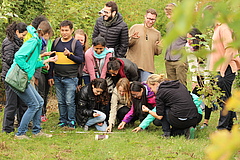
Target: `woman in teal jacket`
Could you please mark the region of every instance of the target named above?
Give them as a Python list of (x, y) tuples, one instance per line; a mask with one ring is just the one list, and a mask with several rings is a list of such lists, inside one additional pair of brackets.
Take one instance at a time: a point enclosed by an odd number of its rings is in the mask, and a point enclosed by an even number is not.
[[(48, 62), (55, 62), (57, 59), (57, 57), (53, 57), (43, 61), (42, 60), (38, 60), (40, 54), (42, 43), (41, 37), (45, 39), (49, 39), (49, 38), (52, 34), (52, 29), (48, 22), (46, 21), (42, 21), (44, 22), (41, 22), (35, 34), (39, 36), (34, 36), (23, 44), (21, 48), (17, 51), (14, 58), (14, 62), (8, 72), (9, 74), (13, 68), (16, 64), (18, 64), (20, 68), (26, 72), (27, 72), (28, 76), (28, 80), (30, 81), (34, 74), (36, 69), (40, 67), (43, 67), (44, 65), (49, 68)], [(33, 121), (33, 128), (32, 133), (36, 136), (42, 136), (51, 137), (52, 135), (41, 132), (41, 128), (40, 125), (41, 121), (40, 116), (41, 118), (42, 107), (44, 102), (42, 98), (33, 86), (29, 83), (28, 84), (26, 89), (24, 92), (20, 92), (16, 90), (13, 88), (13, 89), (17, 94), (25, 103), (28, 107), (27, 111), (25, 113), (22, 118), (18, 131), (15, 136), (15, 138), (20, 139), (29, 139), (29, 137), (25, 135), (28, 129), (28, 125), (31, 120)], [(30, 57), (27, 63), (26, 61), (30, 55)]]

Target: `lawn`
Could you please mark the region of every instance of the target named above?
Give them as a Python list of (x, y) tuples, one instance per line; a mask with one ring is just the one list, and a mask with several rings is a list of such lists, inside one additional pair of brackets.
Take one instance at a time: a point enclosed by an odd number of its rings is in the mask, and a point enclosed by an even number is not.
[[(44, 132), (53, 134), (53, 137), (49, 138), (41, 137), (33, 138), (30, 131), (26, 134), (32, 138), (29, 140), (18, 140), (14, 139), (14, 133), (8, 134), (0, 133), (0, 160), (15, 159), (33, 160), (44, 159), (72, 160), (76, 159), (91, 160), (110, 160), (127, 159), (131, 160), (174, 159), (182, 160), (189, 159), (205, 159), (205, 155), (204, 150), (210, 143), (209, 135), (214, 132), (217, 125), (218, 119), (219, 111), (213, 112), (209, 124), (208, 128), (201, 130), (197, 127), (195, 139), (187, 140), (184, 136), (178, 137), (173, 137), (166, 139), (161, 137), (162, 133), (161, 127), (157, 127), (151, 124), (148, 129), (137, 133), (130, 132), (131, 130), (138, 126), (139, 122), (137, 122), (132, 126), (127, 126), (126, 129), (120, 131), (114, 128), (113, 133), (109, 133), (109, 139), (99, 140), (95, 140), (95, 135), (103, 133), (96, 133), (96, 129), (92, 128), (86, 133), (82, 133), (84, 132), (82, 128), (78, 128), (73, 131), (60, 129), (56, 127), (59, 116), (56, 107), (56, 100), (52, 98), (48, 106), (48, 121), (42, 124), (42, 127)], [(163, 54), (155, 58), (157, 73), (165, 73), (165, 66), (163, 62)], [(3, 112), (0, 112), (0, 128), (2, 128)], [(239, 155), (235, 155), (235, 157), (239, 157)]]

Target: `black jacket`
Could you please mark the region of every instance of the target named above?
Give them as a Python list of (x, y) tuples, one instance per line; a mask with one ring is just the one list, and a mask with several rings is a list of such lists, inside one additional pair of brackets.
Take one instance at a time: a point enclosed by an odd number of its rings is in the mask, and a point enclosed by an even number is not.
[(2, 43), (2, 73), (1, 75), (2, 79), (5, 79), (7, 73), (11, 66), (12, 65), (15, 53), (17, 52), (22, 45), (23, 43), (23, 41), (16, 36), (18, 35), (15, 35), (13, 41), (11, 41), (7, 38), (4, 39)]
[(124, 58), (120, 58), (120, 61), (121, 59), (124, 63), (124, 71), (126, 76), (129, 80), (130, 81), (138, 81), (139, 77), (138, 72), (138, 66), (134, 63), (128, 59)]
[(105, 113), (105, 110), (106, 106), (100, 103), (96, 103), (96, 97), (93, 92), (93, 88), (92, 88), (91, 84), (87, 84), (86, 86), (82, 87), (80, 91), (77, 96), (78, 96), (78, 102), (76, 110), (76, 120), (78, 125), (80, 126), (84, 126), (88, 120), (89, 117), (93, 117), (93, 115), (94, 111), (92, 110), (97, 110)]
[(128, 39), (128, 28), (126, 23), (124, 22), (122, 17), (121, 14), (117, 13), (118, 17), (116, 21), (112, 23), (110, 27), (107, 27), (104, 25), (103, 16), (98, 18), (95, 25), (94, 30), (92, 37), (93, 39), (100, 35), (101, 36), (106, 39), (106, 46), (109, 48), (114, 48), (115, 56), (116, 57), (120, 58), (125, 57), (126, 52), (128, 47), (129, 40)]
[(169, 108), (169, 112), (175, 117), (180, 118), (186, 118), (197, 117), (198, 115), (197, 108), (194, 103), (192, 97), (186, 87), (181, 83), (177, 80), (173, 81), (166, 81), (161, 83), (159, 87), (158, 91), (156, 95), (156, 113), (160, 116), (164, 116), (164, 112), (167, 107)]

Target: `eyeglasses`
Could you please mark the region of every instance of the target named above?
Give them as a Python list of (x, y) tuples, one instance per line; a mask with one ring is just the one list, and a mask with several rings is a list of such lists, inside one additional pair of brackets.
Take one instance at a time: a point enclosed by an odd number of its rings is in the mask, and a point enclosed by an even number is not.
[(101, 10), (103, 14), (107, 14), (112, 13), (110, 11), (102, 10)]
[(154, 21), (152, 22), (156, 21), (156, 19), (148, 18), (149, 17), (145, 18), (150, 21)]

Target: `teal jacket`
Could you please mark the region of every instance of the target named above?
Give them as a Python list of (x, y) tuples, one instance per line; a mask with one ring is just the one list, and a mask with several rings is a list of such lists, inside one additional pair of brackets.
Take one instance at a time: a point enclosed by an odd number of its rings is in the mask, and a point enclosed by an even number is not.
[[(151, 114), (147, 114), (149, 115), (143, 120), (139, 126), (140, 127), (143, 129), (145, 129), (149, 126), (152, 121), (154, 121), (155, 117), (154, 118)], [(192, 95), (194, 104), (195, 104), (198, 110), (198, 113), (201, 114), (202, 114), (202, 111), (201, 106), (202, 100), (200, 100), (200, 98), (196, 95), (192, 93), (189, 93)], [(155, 107), (151, 110), (154, 112), (156, 112), (156, 107)]]
[[(11, 72), (12, 68), (17, 64), (18, 64), (20, 68), (27, 72), (28, 76), (28, 80), (31, 80), (33, 75), (34, 75), (36, 69), (44, 66), (43, 61), (44, 60), (38, 60), (40, 53), (41, 49), (42, 41), (39, 37), (32, 37), (32, 38), (25, 42), (21, 47), (15, 54), (14, 59), (14, 61), (9, 70), (8, 73)], [(31, 53), (33, 53), (28, 61), (29, 62), (26, 62)]]

